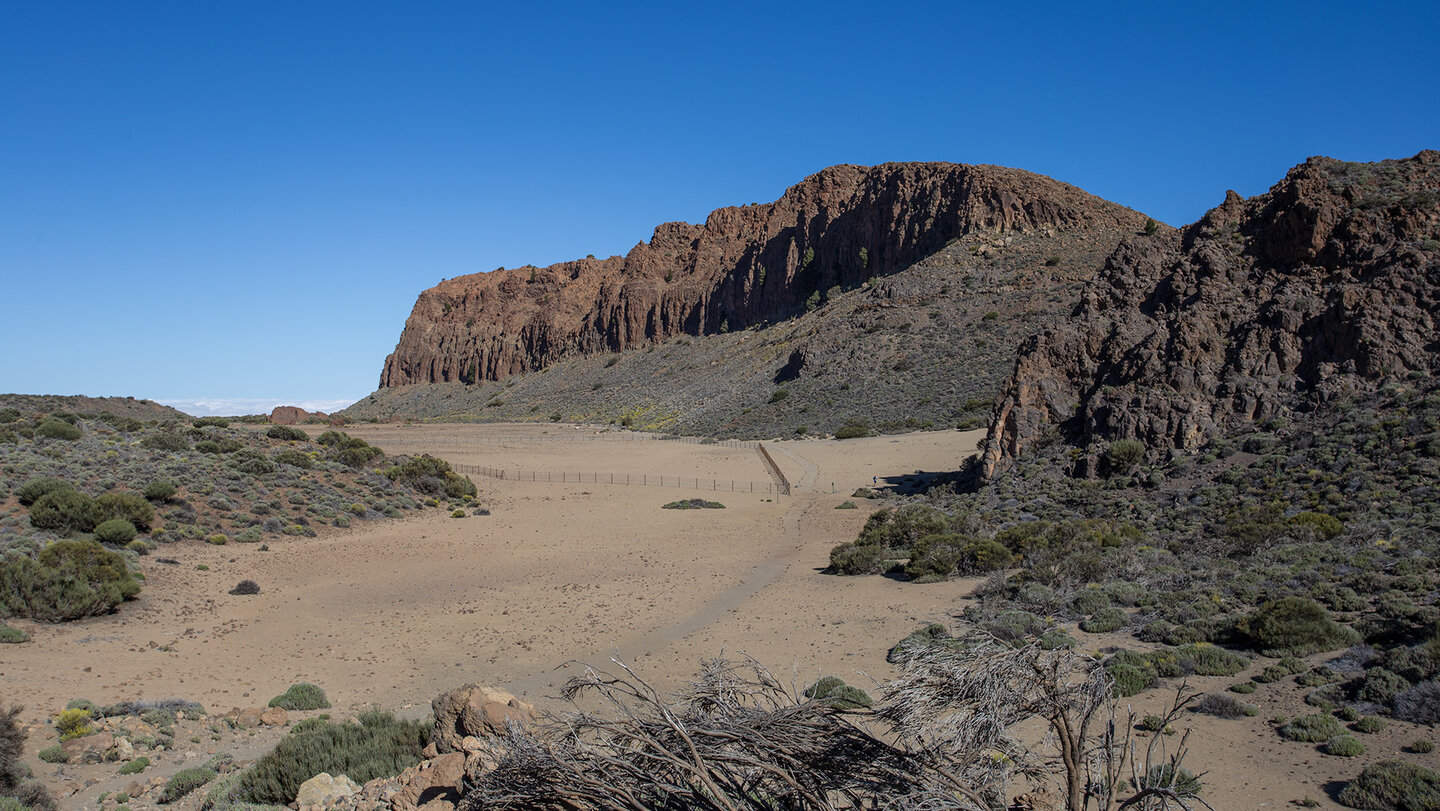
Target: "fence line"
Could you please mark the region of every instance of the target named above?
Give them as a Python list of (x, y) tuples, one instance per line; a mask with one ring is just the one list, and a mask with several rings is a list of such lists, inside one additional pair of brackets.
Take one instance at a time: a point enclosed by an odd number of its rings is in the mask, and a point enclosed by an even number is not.
[(788, 480), (763, 445), (757, 442), (756, 448), (771, 476), (775, 480), (779, 493), (788, 496), (791, 492), (791, 486)]
[(479, 475), (502, 480), (538, 482), (611, 484), (637, 486), (671, 487), (716, 492), (761, 493), (784, 495), (789, 493), (788, 484), (782, 486), (771, 482), (761, 483), (747, 481), (704, 479), (693, 477), (667, 476), (651, 474), (635, 474), (601, 473), (581, 471), (513, 471), (487, 466), (452, 464), (451, 468), (460, 473)]
[(707, 438), (682, 436), (614, 434), (610, 435), (570, 436), (526, 436), (448, 437), (431, 438), (419, 437), (375, 437), (372, 441), (378, 443), (458, 446), (462, 445), (514, 443), (611, 442), (660, 441), (731, 448), (752, 449), (758, 447), (759, 442), (739, 440), (719, 440)]

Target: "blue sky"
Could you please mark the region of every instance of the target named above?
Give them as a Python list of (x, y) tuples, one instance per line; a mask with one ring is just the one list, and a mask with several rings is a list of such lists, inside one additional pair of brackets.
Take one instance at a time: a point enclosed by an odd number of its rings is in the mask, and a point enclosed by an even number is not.
[(1177, 225), (1193, 221), (1230, 189), (1259, 194), (1308, 155), (1375, 161), (1440, 147), (1438, 12), (1435, 3), (1092, 3), (483, 4), (476, 2), (94, 2), (12, 0), (0, 4), (0, 325), (0, 392), (134, 395), (182, 404), (190, 412), (264, 410), (277, 401), (335, 407), (372, 392), (418, 292), (444, 278), (495, 268), (625, 252), (665, 220), (699, 221), (714, 207), (775, 199), (789, 185), (830, 164), (930, 160), (1009, 165), (1047, 174)]

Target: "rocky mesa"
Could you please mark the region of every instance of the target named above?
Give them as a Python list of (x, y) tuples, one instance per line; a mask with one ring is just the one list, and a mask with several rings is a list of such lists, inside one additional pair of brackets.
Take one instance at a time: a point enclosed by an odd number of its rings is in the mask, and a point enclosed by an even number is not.
[(787, 318), (814, 306), (827, 291), (853, 289), (869, 279), (901, 271), (960, 237), (983, 230), (1015, 231), (1140, 228), (1145, 216), (1049, 178), (1016, 169), (943, 163), (891, 163), (873, 167), (844, 165), (827, 168), (792, 187), (776, 202), (718, 209), (701, 225), (678, 222), (659, 225), (649, 243), (640, 243), (625, 256), (579, 260), (550, 266), (504, 269), (450, 279), (421, 293), (379, 380), (381, 388), (431, 383), (493, 381), (540, 369), (570, 357), (635, 348), (682, 334), (716, 334)]
[(1230, 191), (1224, 203), (1181, 231), (1131, 237), (1121, 243), (1085, 291), (1068, 321), (1053, 324), (1026, 342), (995, 406), (982, 463), (982, 476), (992, 479), (1029, 448), (1057, 434), (1078, 447), (1071, 473), (1082, 476), (1101, 474), (1109, 441), (1126, 438), (1143, 442), (1152, 456), (1191, 449), (1244, 423), (1301, 418), (1360, 389), (1373, 389), (1389, 380), (1440, 374), (1440, 153), (1428, 150), (1404, 160), (1354, 164), (1317, 156), (1296, 167), (1267, 193), (1246, 200)]

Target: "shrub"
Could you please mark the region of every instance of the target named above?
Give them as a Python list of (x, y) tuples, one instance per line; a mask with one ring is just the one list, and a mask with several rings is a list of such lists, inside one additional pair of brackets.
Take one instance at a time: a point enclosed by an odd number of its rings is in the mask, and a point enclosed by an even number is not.
[(1332, 539), (1343, 533), (1343, 524), (1339, 519), (1326, 514), (1309, 511), (1303, 511), (1289, 518), (1289, 523), (1293, 526), (1310, 528), (1315, 534), (1324, 539)]
[(1440, 806), (1440, 772), (1405, 762), (1390, 760), (1369, 765), (1339, 793), (1338, 799), (1345, 806), (1362, 809), (1382, 809), (1386, 811), (1431, 811)]
[(866, 437), (871, 436), (872, 433), (868, 423), (860, 420), (849, 420), (836, 430), (834, 435), (837, 440)]
[(1440, 723), (1440, 682), (1428, 680), (1417, 683), (1394, 696), (1393, 703), (1395, 717), (1415, 723), (1433, 725)]
[(94, 530), (95, 539), (103, 543), (119, 545), (128, 543), (135, 538), (137, 531), (133, 524), (123, 519), (110, 519), (97, 525)]
[(1327, 666), (1318, 666), (1296, 677), (1296, 684), (1307, 687), (1317, 687), (1340, 681), (1343, 677)]
[(805, 696), (817, 701), (823, 701), (840, 710), (851, 710), (873, 707), (873, 699), (862, 689), (848, 685), (840, 678), (833, 676), (825, 676), (804, 691)]
[(1148, 658), (1143, 654), (1135, 651), (1123, 650), (1111, 656), (1105, 663), (1104, 668), (1113, 680), (1113, 692), (1120, 697), (1134, 696), (1158, 682), (1158, 674)]
[(774, 390), (767, 403), (773, 404), (782, 402), (790, 396), (790, 393), (787, 389), (782, 388)]
[(370, 712), (360, 716), (361, 724), (327, 724), (301, 733), (287, 735), (273, 749), (239, 776), (232, 795), (238, 800), (251, 803), (286, 804), (293, 801), (301, 784), (318, 773), (345, 774), (358, 783), (396, 775), (419, 762), (421, 751), (428, 741), (429, 726), (419, 721), (398, 720), (388, 713)]
[(64, 534), (75, 532), (90, 532), (98, 522), (95, 503), (90, 497), (71, 489), (58, 489), (48, 492), (35, 501), (30, 510), (30, 523), (38, 529), (48, 529)]
[(1073, 649), (1078, 645), (1078, 641), (1062, 628), (1053, 627), (1048, 629), (1038, 638), (1037, 643), (1043, 650), (1054, 650), (1062, 648)]
[(183, 435), (169, 431), (161, 431), (147, 436), (141, 440), (141, 445), (146, 448), (171, 452), (182, 452), (190, 449), (190, 443)]
[(1080, 629), (1088, 633), (1107, 633), (1115, 631), (1125, 626), (1126, 622), (1126, 615), (1119, 608), (1107, 607), (1096, 612), (1088, 618), (1079, 623)]
[(842, 575), (855, 575), (876, 574), (880, 572), (883, 564), (883, 550), (875, 545), (848, 542), (836, 546), (831, 550), (829, 572)]
[(1152, 789), (1169, 788), (1182, 797), (1195, 796), (1201, 791), (1202, 785), (1199, 777), (1182, 767), (1177, 770), (1173, 765), (1167, 763), (1150, 767), (1143, 778), (1141, 788)]
[(83, 433), (79, 427), (55, 418), (46, 418), (35, 428), (35, 434), (40, 437), (68, 441), (74, 441), (80, 439)]
[(1338, 720), (1329, 714), (1319, 713), (1297, 717), (1279, 728), (1278, 732), (1282, 738), (1292, 741), (1318, 743), (1330, 740), (1343, 732)]
[(229, 428), (229, 420), (222, 417), (212, 416), (199, 418), (193, 421), (192, 425), (197, 428), (213, 427), (220, 428)]
[(314, 468), (314, 458), (299, 449), (287, 448), (279, 451), (273, 457), (275, 462), (307, 470)]
[(92, 717), (91, 711), (83, 708), (64, 709), (55, 719), (55, 725), (60, 734), (60, 739), (63, 741), (92, 734), (96, 730), (88, 724)]
[(34, 558), (11, 554), (0, 560), (0, 606), (11, 615), (47, 621), (64, 621), (108, 612), (121, 602), (138, 594), (141, 586), (131, 573), (120, 555), (91, 540), (81, 541), (58, 541), (47, 546)]
[(74, 490), (74, 486), (67, 481), (52, 477), (40, 477), (26, 481), (16, 492), (17, 498), (22, 505), (29, 506), (47, 493), (58, 490)]
[(726, 509), (724, 504), (717, 502), (708, 501), (698, 498), (694, 498), (670, 502), (660, 507), (663, 509), (677, 509), (681, 510), (696, 509)]
[(158, 800), (159, 804), (167, 804), (179, 799), (213, 780), (218, 775), (214, 771), (202, 768), (186, 768), (172, 776), (165, 786)]
[(859, 509), (853, 501), (847, 500), (837, 505), (835, 509), (850, 510)]
[(446, 460), (424, 455), (406, 459), (399, 464), (388, 467), (382, 473), (392, 481), (404, 483), (423, 493), (434, 493), (443, 492), (452, 499), (461, 499), (475, 496), (477, 491), (472, 481), (467, 477), (456, 474)]
[(1127, 472), (1142, 460), (1146, 453), (1146, 446), (1142, 442), (1131, 439), (1121, 439), (1111, 442), (1107, 454), (1107, 458), (1112, 468), (1121, 473)]
[(1431, 753), (1435, 750), (1435, 746), (1433, 742), (1426, 739), (1418, 739), (1409, 745), (1409, 750), (1414, 753), (1425, 754)]
[(222, 438), (217, 440), (208, 439), (197, 442), (194, 447), (197, 452), (209, 454), (229, 454), (240, 450), (245, 446), (239, 440), (232, 438)]
[(1219, 694), (1205, 694), (1194, 706), (1194, 711), (1200, 713), (1227, 719), (1233, 719), (1256, 714), (1257, 710), (1253, 707), (1245, 704), (1234, 698)]
[(1242, 655), (1205, 643), (1189, 643), (1172, 648), (1158, 650), (1149, 654), (1148, 658), (1159, 674), (1166, 677), (1195, 675), (1206, 676), (1232, 676), (1249, 666), (1249, 660)]
[(298, 683), (292, 685), (286, 692), (272, 699), (268, 705), (291, 711), (325, 709), (331, 706), (322, 688), (310, 683)]
[(155, 513), (153, 507), (144, 496), (131, 492), (106, 492), (95, 499), (96, 518), (98, 523), (113, 519), (126, 520), (142, 531), (148, 531), (154, 519)]
[(260, 476), (275, 472), (277, 468), (276, 463), (257, 451), (251, 450), (245, 450), (234, 455), (230, 461), (231, 467), (240, 472), (252, 476)]
[(309, 442), (309, 436), (305, 431), (291, 426), (281, 425), (275, 425), (266, 430), (266, 436), (272, 439), (287, 441), (298, 441)]
[(67, 763), (69, 759), (69, 755), (61, 745), (58, 744), (42, 749), (37, 752), (39, 759), (45, 762), (54, 764), (61, 763)]
[(1255, 692), (1257, 688), (1254, 682), (1249, 681), (1242, 682), (1232, 685), (1227, 689), (1231, 692), (1239, 694), (1251, 694)]
[(462, 518), (466, 517), (466, 512), (462, 509), (455, 509), (451, 514), (451, 518)]
[(932, 623), (909, 634), (894, 645), (887, 653), (886, 659), (888, 663), (897, 664), (909, 659), (913, 654), (932, 647), (947, 646), (953, 643), (954, 639), (945, 626), (939, 623)]
[(133, 759), (121, 766), (118, 773), (122, 775), (136, 774), (141, 772), (151, 764), (147, 757), (142, 756)]
[(1355, 696), (1362, 701), (1388, 705), (1411, 686), (1404, 678), (1382, 667), (1372, 667), (1366, 671), (1362, 682)]
[(232, 595), (252, 595), (260, 593), (260, 588), (256, 582), (252, 580), (246, 579), (238, 582), (236, 586), (228, 592)]
[(163, 502), (174, 496), (178, 490), (176, 483), (167, 479), (161, 479), (150, 483), (144, 490), (143, 495), (147, 500)]
[(1386, 724), (1384, 720), (1375, 716), (1364, 716), (1354, 723), (1352, 727), (1354, 731), (1366, 734), (1375, 734), (1381, 731), (1385, 728)]
[(1265, 603), (1242, 622), (1238, 631), (1255, 647), (1267, 655), (1303, 655), (1345, 647), (1358, 641), (1358, 635), (1351, 629), (1335, 623), (1322, 605), (1308, 598), (1291, 596)]

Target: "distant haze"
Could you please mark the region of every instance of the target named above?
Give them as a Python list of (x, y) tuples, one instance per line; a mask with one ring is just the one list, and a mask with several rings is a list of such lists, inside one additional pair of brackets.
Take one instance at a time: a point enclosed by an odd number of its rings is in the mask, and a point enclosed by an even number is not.
[(308, 411), (333, 412), (347, 407), (360, 398), (334, 399), (237, 398), (154, 398), (159, 402), (195, 416), (234, 416), (252, 414), (267, 414), (278, 406), (296, 406)]

